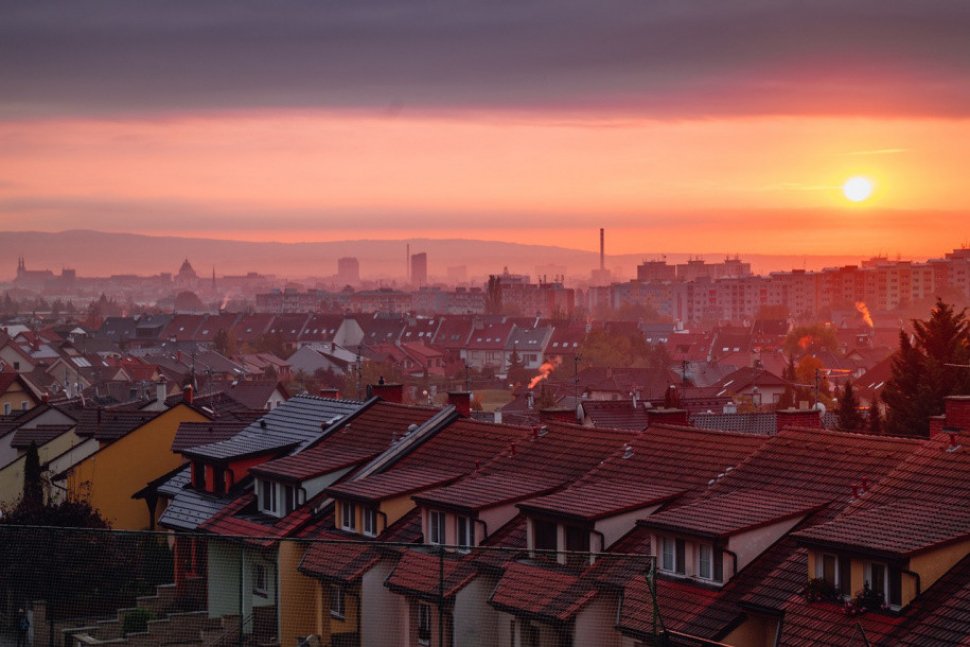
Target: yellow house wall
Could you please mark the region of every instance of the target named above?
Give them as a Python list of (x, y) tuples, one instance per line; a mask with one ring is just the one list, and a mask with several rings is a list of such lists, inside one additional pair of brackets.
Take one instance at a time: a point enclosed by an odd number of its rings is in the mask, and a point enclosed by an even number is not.
[[(939, 549), (914, 556), (910, 560), (910, 569), (920, 575), (922, 591), (924, 592), (943, 575), (970, 552), (970, 540), (945, 546)], [(904, 574), (903, 579), (904, 594), (905, 596), (907, 582), (915, 594), (915, 584), (912, 577)], [(904, 605), (907, 598), (904, 597)]]
[[(24, 469), (26, 454), (22, 455), (0, 470), (0, 504), (9, 505), (14, 503), (20, 498), (23, 488)], [(71, 430), (42, 445), (37, 449), (41, 465), (69, 450), (84, 441)]]
[(778, 626), (778, 620), (771, 618), (753, 615), (749, 615), (747, 619), (738, 627), (720, 641), (725, 644), (737, 647), (772, 647), (775, 643)]
[(178, 426), (184, 421), (205, 421), (206, 417), (185, 405), (180, 404), (154, 418), (115, 442), (105, 446), (76, 465), (67, 479), (67, 486), (73, 498), (86, 500), (96, 509), (117, 529), (139, 530), (148, 528), (150, 523), (148, 508), (143, 500), (132, 499), (132, 494), (141, 489), (150, 481), (182, 465), (182, 458), (170, 451)]
[[(387, 515), (387, 522), (389, 526), (392, 525), (412, 510), (415, 505), (410, 495), (385, 500), (381, 502), (379, 509)], [(383, 531), (382, 525), (378, 525), (379, 529)], [(382, 520), (377, 523), (383, 524)]]
[(4, 411), (3, 404), (9, 404), (11, 413), (15, 413), (22, 410), (22, 403), (26, 400), (28, 410), (35, 406), (34, 400), (32, 395), (25, 391), (19, 382), (14, 381), (6, 391), (0, 395), (0, 414)]
[(330, 599), (331, 593), (331, 584), (327, 582), (322, 582), (321, 587), (323, 604), (321, 613), (328, 632), (320, 634), (324, 645), (328, 644), (330, 637), (336, 634), (357, 632), (358, 626), (358, 615), (360, 610), (359, 591), (359, 586), (344, 587), (345, 593), (344, 597), (345, 607), (344, 619), (333, 618), (330, 613), (331, 603)]
[(305, 550), (305, 546), (292, 541), (284, 541), (279, 544), (279, 605), (281, 645), (293, 645), (297, 643), (297, 638), (317, 633), (316, 605), (307, 602), (316, 599), (317, 580), (308, 577), (297, 570)]

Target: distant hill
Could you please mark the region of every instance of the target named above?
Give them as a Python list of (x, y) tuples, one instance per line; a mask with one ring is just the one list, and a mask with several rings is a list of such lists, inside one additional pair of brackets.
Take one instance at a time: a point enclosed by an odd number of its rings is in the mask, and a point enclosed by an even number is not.
[[(80, 276), (107, 276), (115, 274), (156, 274), (162, 272), (176, 273), (184, 258), (188, 258), (200, 276), (209, 276), (214, 268), (218, 276), (252, 271), (292, 279), (330, 276), (336, 272), (336, 258), (353, 255), (359, 259), (362, 279), (402, 280), (405, 272), (406, 244), (410, 243), (411, 253), (428, 252), (429, 275), (445, 279), (449, 267), (466, 266), (469, 278), (482, 277), (504, 270), (536, 276), (538, 268), (551, 279), (557, 268), (565, 268), (567, 277), (588, 278), (590, 271), (599, 266), (599, 254), (595, 252), (550, 246), (490, 241), (450, 239), (415, 239), (407, 241), (364, 240), (298, 243), (250, 242), (156, 236), (76, 230), (56, 233), (28, 232), (6, 232), (1, 234), (5, 252), (0, 263), (0, 280), (10, 281), (15, 276), (17, 256), (24, 256), (28, 269), (49, 269), (58, 274), (62, 268), (74, 268)], [(826, 266), (857, 263), (862, 259), (845, 256), (788, 256), (740, 253), (756, 272), (799, 268), (816, 269)], [(619, 281), (634, 278), (637, 264), (648, 258), (657, 259), (664, 255), (670, 263), (685, 262), (690, 254), (646, 250), (643, 254), (606, 256), (606, 267), (620, 272)], [(726, 254), (708, 254), (700, 256), (711, 262), (721, 261)]]

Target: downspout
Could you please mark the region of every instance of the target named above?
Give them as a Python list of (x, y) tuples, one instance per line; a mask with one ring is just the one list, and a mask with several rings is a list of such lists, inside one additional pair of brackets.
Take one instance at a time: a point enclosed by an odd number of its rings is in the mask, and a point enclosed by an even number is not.
[[(604, 533), (598, 530), (594, 528), (590, 530), (590, 533), (599, 536), (601, 544), (600, 553), (605, 553), (605, 537)], [(592, 555), (589, 556), (592, 557)]]
[(488, 529), (487, 522), (479, 518), (475, 518), (474, 521), (475, 524), (481, 524), (483, 530), (483, 534), (482, 541), (484, 542), (488, 537)]
[(384, 522), (383, 527), (380, 534), (386, 531), (388, 526), (388, 518), (387, 514), (383, 511), (378, 509), (374, 512), (382, 517)]
[(916, 599), (921, 595), (921, 578), (919, 574), (913, 571), (905, 569), (900, 569), (900, 573), (908, 575), (914, 578), (916, 583)]
[[(733, 551), (730, 550), (726, 547), (724, 547), (721, 549), (723, 553), (726, 553), (732, 557), (733, 572), (732, 577), (737, 576), (738, 566), (738, 558), (737, 554)], [(723, 574), (722, 577), (723, 580)]]

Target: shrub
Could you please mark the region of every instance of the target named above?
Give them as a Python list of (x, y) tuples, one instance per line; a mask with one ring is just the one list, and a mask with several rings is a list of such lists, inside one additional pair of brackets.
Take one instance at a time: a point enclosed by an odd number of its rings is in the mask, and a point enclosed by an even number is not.
[(122, 620), (122, 631), (125, 636), (134, 633), (142, 633), (147, 631), (147, 625), (149, 621), (155, 619), (155, 615), (150, 610), (141, 608), (135, 608), (125, 613)]

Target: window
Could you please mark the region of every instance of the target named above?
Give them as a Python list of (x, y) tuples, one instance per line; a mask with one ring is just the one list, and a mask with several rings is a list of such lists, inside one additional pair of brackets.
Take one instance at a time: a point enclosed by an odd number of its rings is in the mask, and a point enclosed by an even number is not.
[(296, 490), (294, 486), (290, 485), (285, 485), (283, 488), (283, 496), (284, 516), (289, 514), (295, 510), (296, 506)]
[(3, 414), (8, 416), (11, 412), (11, 407), (10, 403), (4, 403), (3, 406)]
[(553, 522), (542, 520), (536, 520), (533, 522), (534, 532), (534, 548), (537, 550), (547, 550), (554, 551), (558, 550), (558, 544), (557, 537), (558, 531), (557, 524)]
[(697, 552), (698, 557), (697, 574), (698, 578), (708, 580), (713, 580), (713, 552), (711, 544), (697, 544), (698, 551)]
[(461, 516), (456, 517), (456, 533), (457, 537), (456, 544), (460, 550), (466, 551), (475, 545), (474, 538), (474, 529), (471, 517)]
[(205, 467), (204, 463), (195, 460), (192, 464), (192, 479), (195, 489), (201, 491), (207, 490), (206, 489)]
[(374, 537), (377, 535), (377, 510), (370, 508), (366, 508), (362, 510), (362, 520), (363, 528), (362, 533), (367, 536)]
[(267, 568), (264, 563), (257, 562), (253, 564), (253, 570), (252, 574), (253, 580), (253, 593), (262, 597), (268, 597), (268, 577)]
[(25, 411), (29, 409), (29, 402), (27, 401), (22, 401), (21, 404), (21, 411)]
[(888, 602), (889, 598), (887, 568), (885, 564), (876, 562), (867, 562), (865, 565), (865, 580), (871, 590), (882, 595), (884, 601)]
[(222, 494), (225, 490), (225, 470), (220, 467), (213, 467), (213, 477), (212, 492), (216, 494)]
[(277, 511), (276, 484), (268, 481), (260, 481), (259, 504), (260, 509), (267, 512), (275, 515)]
[(345, 592), (342, 586), (335, 585), (331, 585), (330, 590), (330, 613), (332, 618), (343, 620), (345, 619)]
[(682, 575), (686, 573), (685, 562), (685, 544), (684, 540), (667, 537), (661, 537), (660, 569), (669, 573), (681, 574)]
[(842, 595), (847, 596), (851, 594), (851, 561), (849, 557), (845, 556), (838, 556), (831, 554), (820, 553), (817, 557), (816, 562), (816, 572), (815, 576), (822, 579), (839, 591)]
[(342, 502), (341, 505), (341, 528), (346, 531), (353, 532), (355, 531), (355, 507), (352, 503)]
[(418, 641), (419, 645), (430, 645), (431, 639), (431, 609), (430, 605), (423, 603), (419, 603), (418, 608), (418, 618), (417, 627)]
[(429, 533), (428, 542), (434, 544), (445, 544), (445, 513), (438, 511), (431, 511), (429, 515), (428, 529)]

